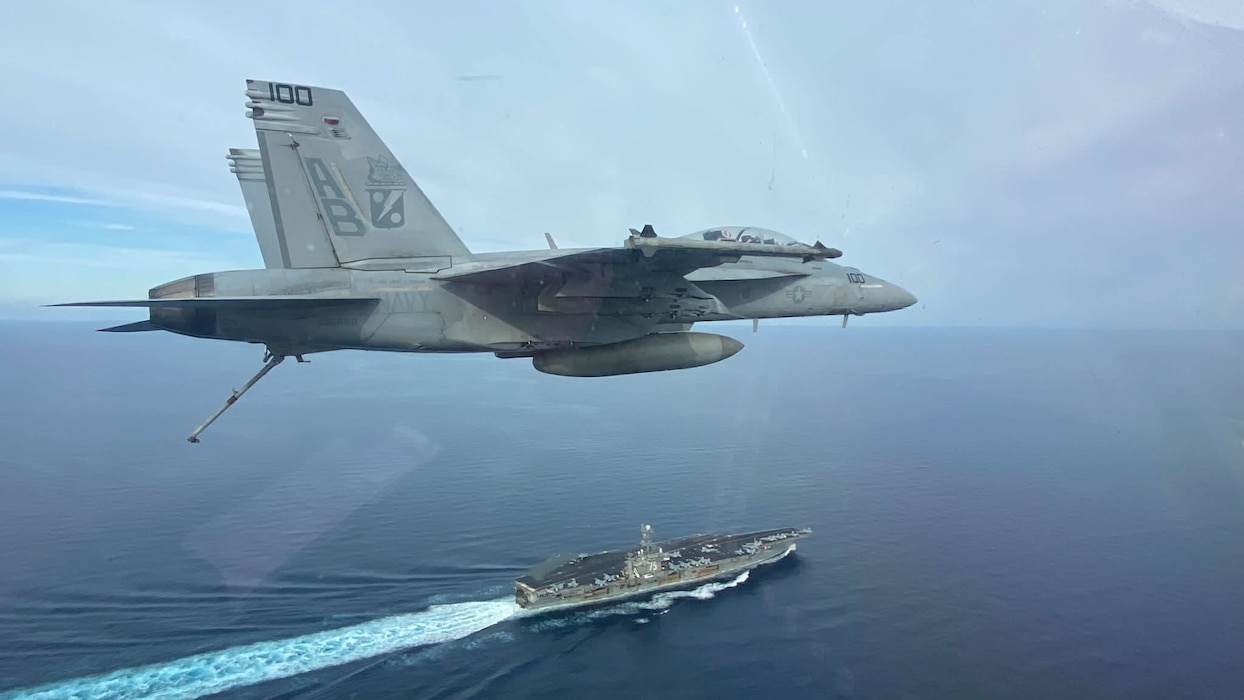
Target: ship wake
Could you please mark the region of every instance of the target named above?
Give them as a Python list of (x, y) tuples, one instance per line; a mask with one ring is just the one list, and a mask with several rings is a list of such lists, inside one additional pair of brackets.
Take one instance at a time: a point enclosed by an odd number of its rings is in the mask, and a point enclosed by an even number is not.
[(115, 671), (107, 674), (76, 679), (0, 694), (0, 698), (84, 698), (116, 700), (146, 698), (197, 698), (237, 688), (345, 664), (415, 647), (448, 642), (463, 638), (516, 616), (522, 610), (510, 598), (433, 606), (421, 612), (386, 617), (357, 625), (290, 638), (256, 643), (182, 658), (173, 661)]
[[(0, 700), (16, 699), (91, 698), (95, 700), (134, 700), (146, 698), (191, 699), (350, 663), (412, 648), (455, 641), (511, 619), (529, 615), (510, 598), (436, 605), (420, 612), (387, 617), (360, 624), (301, 636), (243, 645), (151, 665), (124, 669), (0, 694)], [(663, 613), (681, 599), (707, 600), (748, 580), (749, 570), (730, 580), (708, 583), (692, 589), (663, 592), (648, 598), (570, 614), (565, 617), (541, 620), (530, 628), (537, 631), (573, 625), (608, 616)], [(542, 615), (556, 612), (556, 608), (538, 611)]]
[[(613, 616), (636, 616), (648, 613), (662, 614), (681, 599), (709, 600), (721, 592), (739, 585), (749, 580), (750, 571), (745, 570), (733, 579), (707, 583), (692, 589), (667, 591), (655, 594), (650, 598), (612, 604), (586, 610), (568, 606), (560, 609), (563, 611), (570, 610), (569, 614), (558, 617), (559, 607), (544, 608), (525, 615), (539, 615), (540, 619), (528, 628), (537, 632), (567, 627)], [(639, 617), (636, 622), (645, 622), (646, 618)]]

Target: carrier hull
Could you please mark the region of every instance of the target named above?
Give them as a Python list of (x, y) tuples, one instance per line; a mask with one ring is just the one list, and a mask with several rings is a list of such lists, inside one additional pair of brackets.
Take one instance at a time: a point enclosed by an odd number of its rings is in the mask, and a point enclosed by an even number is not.
[(793, 551), (797, 541), (811, 534), (811, 530), (791, 528), (759, 531), (730, 535), (695, 535), (654, 543), (649, 540), (649, 528), (645, 525), (640, 546), (545, 561), (516, 581), (515, 600), (520, 607), (530, 610), (578, 608), (623, 600), (657, 592), (688, 587), (728, 577), (776, 560)]

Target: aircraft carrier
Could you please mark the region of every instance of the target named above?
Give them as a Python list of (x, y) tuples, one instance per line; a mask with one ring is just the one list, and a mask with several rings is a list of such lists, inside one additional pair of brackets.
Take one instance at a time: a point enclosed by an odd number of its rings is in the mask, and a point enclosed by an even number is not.
[(524, 609), (563, 608), (593, 605), (620, 600), (658, 591), (685, 587), (729, 576), (777, 559), (794, 550), (796, 541), (811, 534), (811, 530), (791, 528), (758, 531), (729, 535), (710, 535), (700, 534), (654, 543), (651, 539), (651, 526), (644, 524), (641, 529), (641, 541), (637, 547), (553, 558), (538, 565), (516, 580), (516, 603)]

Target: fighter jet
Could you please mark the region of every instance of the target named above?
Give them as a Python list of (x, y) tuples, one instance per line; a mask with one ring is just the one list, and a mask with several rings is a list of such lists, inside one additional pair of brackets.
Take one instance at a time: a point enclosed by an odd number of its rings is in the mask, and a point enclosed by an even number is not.
[(247, 79), (247, 115), (253, 122), (259, 148), (233, 148), (229, 153), (256, 235), (266, 269), (206, 272), (150, 288), (147, 299), (69, 303), (56, 306), (146, 307), (148, 320), (101, 330), (114, 332), (167, 331), (188, 336), (265, 345), (264, 367), (186, 439), (192, 442), (242, 394), (285, 358), (344, 349), (433, 353), (491, 353), (500, 358), (530, 358), (536, 371), (572, 377), (597, 377), (698, 367), (730, 358), (743, 347), (735, 338), (690, 330), (695, 323), (730, 320), (762, 318), (842, 315), (844, 327), (849, 316), (900, 310), (915, 303), (915, 297), (899, 286), (854, 268), (832, 263), (842, 252), (818, 242), (810, 245), (765, 228), (719, 226), (677, 237), (661, 237), (650, 224), (633, 230), (618, 247), (560, 249), (546, 233), (548, 249), (472, 254), (342, 90)]

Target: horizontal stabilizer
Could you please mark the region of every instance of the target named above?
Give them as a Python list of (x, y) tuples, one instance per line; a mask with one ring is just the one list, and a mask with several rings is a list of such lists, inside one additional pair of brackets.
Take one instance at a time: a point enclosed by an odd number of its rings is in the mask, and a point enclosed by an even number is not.
[(162, 329), (154, 325), (148, 320), (142, 321), (101, 329), (97, 329), (101, 332), (136, 332), (157, 331)]
[(325, 297), (303, 296), (255, 296), (253, 297), (205, 297), (79, 302), (49, 305), (60, 307), (136, 307), (159, 308), (208, 308), (267, 309), (337, 305), (363, 305), (378, 301), (376, 297)]

